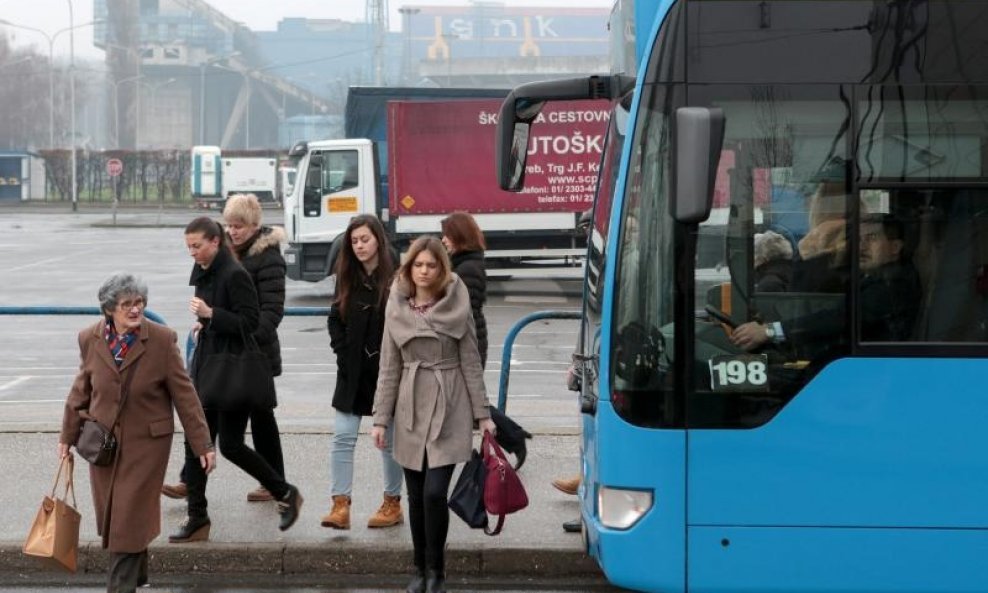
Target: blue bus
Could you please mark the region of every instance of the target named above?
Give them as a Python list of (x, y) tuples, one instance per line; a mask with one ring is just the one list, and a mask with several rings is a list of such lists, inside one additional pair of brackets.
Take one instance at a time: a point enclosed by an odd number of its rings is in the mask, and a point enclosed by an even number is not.
[(612, 583), (633, 590), (671, 592), (988, 592), (988, 183), (988, 3), (984, 0), (655, 0), (651, 31), (638, 12), (637, 41), (643, 49), (635, 78), (615, 74), (523, 85), (506, 98), (499, 118), (497, 172), (504, 189), (523, 189), (527, 140), (546, 101), (608, 98), (614, 107), (600, 171), (586, 270), (581, 344), (582, 476), (580, 498), (586, 548)]

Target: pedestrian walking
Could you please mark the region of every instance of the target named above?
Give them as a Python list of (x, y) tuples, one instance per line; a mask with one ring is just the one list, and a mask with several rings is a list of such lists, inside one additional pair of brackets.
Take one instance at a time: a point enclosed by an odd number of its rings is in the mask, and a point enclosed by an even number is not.
[[(227, 200), (223, 215), (227, 234), (234, 256), (249, 274), (258, 297), (259, 311), (258, 325), (253, 334), (254, 339), (269, 361), (273, 376), (281, 376), (282, 364), (278, 328), (284, 315), (286, 265), (280, 249), (286, 235), (282, 228), (262, 225), (262, 210), (259, 202), (254, 194), (234, 194)], [(285, 471), (280, 433), (274, 412), (278, 400), (273, 395), (270, 406), (253, 407), (250, 411), (250, 428), (255, 451), (281, 476), (285, 478)], [(185, 498), (187, 494), (187, 472), (183, 465), (179, 484), (162, 486), (162, 493), (172, 498)], [(274, 497), (261, 485), (245, 495), (249, 502), (271, 501)]]
[(453, 271), (463, 281), (467, 288), (476, 329), (478, 345), (482, 366), (486, 367), (488, 344), (488, 335), (486, 319), (482, 310), (487, 298), (487, 280), (485, 262), (486, 243), (482, 232), (474, 217), (465, 212), (454, 212), (441, 221), (442, 241), (449, 253)]
[[(345, 530), (350, 528), (355, 449), (361, 420), (372, 413), (375, 388), (377, 384), (384, 322), (384, 310), (396, 263), (382, 224), (375, 215), (362, 215), (352, 218), (342, 237), (342, 247), (336, 265), (336, 294), (327, 321), (331, 347), (336, 357), (337, 379), (332, 402), (334, 410), (334, 431), (331, 456), (331, 510), (321, 521), (321, 526)], [(382, 505), (368, 520), (368, 527), (379, 528), (400, 525), (404, 520), (401, 505), (402, 471), (392, 456), (391, 442), (392, 430), (385, 434), (385, 446), (381, 453), (384, 488)]]
[(374, 402), (372, 435), (378, 448), (385, 449), (387, 430), (393, 427), (394, 458), (404, 468), (416, 575), (405, 590), (410, 593), (445, 593), (445, 548), (449, 523), (448, 494), (450, 481), (456, 464), (471, 459), (473, 424), (478, 421), (481, 430), (496, 431), (489, 412), (468, 292), (463, 282), (452, 271), (447, 252), (438, 238), (425, 236), (413, 242), (391, 288), (386, 309), (379, 378)]
[[(220, 224), (206, 217), (198, 217), (185, 227), (186, 246), (195, 262), (189, 283), (195, 287), (195, 294), (190, 303), (190, 311), (198, 318), (195, 327), (197, 344), (192, 363), (191, 375), (199, 390), (200, 371), (212, 355), (241, 354), (247, 347), (245, 336), (250, 336), (257, 328), (260, 314), (257, 294), (250, 276), (236, 260), (226, 244)], [(277, 499), (281, 530), (287, 530), (296, 522), (303, 499), (296, 487), (290, 484), (256, 452), (245, 444), (245, 433), (252, 406), (250, 401), (241, 405), (220, 409), (205, 405), (205, 414), (212, 441), (218, 438), (221, 454), (261, 483)], [(177, 532), (168, 537), (171, 543), (182, 543), (208, 539), (211, 522), (207, 513), (206, 474), (193, 461), (193, 451), (186, 441), (186, 466), (188, 474), (188, 515)], [(230, 394), (235, 402), (240, 394)]]
[(196, 392), (185, 370), (174, 331), (144, 317), (148, 296), (147, 284), (130, 274), (122, 273), (109, 277), (97, 291), (103, 318), (79, 333), (80, 367), (66, 400), (57, 450), (59, 458), (64, 458), (78, 440), (84, 420), (93, 420), (112, 430), (117, 440), (117, 449), (111, 465), (90, 465), (90, 478), (97, 530), (102, 539), (102, 546), (111, 553), (107, 592), (112, 593), (131, 593), (148, 583), (148, 545), (160, 534), (161, 516), (159, 491), (164, 480), (174, 431), (174, 408), (184, 429), (188, 447), (200, 472), (209, 473), (215, 465), (215, 455), (206, 420)]

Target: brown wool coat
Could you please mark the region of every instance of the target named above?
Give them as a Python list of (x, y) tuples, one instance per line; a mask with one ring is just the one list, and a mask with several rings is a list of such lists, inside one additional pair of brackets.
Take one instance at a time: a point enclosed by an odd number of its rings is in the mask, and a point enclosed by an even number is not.
[(140, 360), (115, 432), (118, 442), (115, 477), (112, 466), (90, 466), (90, 477), (98, 531), (102, 536), (104, 548), (116, 553), (136, 553), (144, 550), (160, 533), (160, 493), (168, 463), (174, 430), (174, 405), (189, 441), (197, 455), (203, 455), (210, 446), (209, 430), (197, 394), (186, 372), (173, 330), (145, 319), (138, 338), (118, 371), (103, 335), (103, 320), (79, 333), (80, 368), (65, 403), (60, 442), (75, 444), (84, 418), (93, 418), (107, 427), (112, 423), (120, 400), (123, 381), (136, 360)]
[(400, 277), (392, 286), (386, 309), (378, 383), (374, 402), (373, 419), (374, 425), (387, 426), (395, 422), (393, 454), (396, 461), (405, 468), (421, 470), (426, 453), (429, 467), (436, 467), (468, 461), (471, 455), (474, 421), (489, 417), (483, 374), (468, 291), (462, 281), (454, 274), (444, 296), (423, 316), (413, 312), (408, 303), (409, 287)]

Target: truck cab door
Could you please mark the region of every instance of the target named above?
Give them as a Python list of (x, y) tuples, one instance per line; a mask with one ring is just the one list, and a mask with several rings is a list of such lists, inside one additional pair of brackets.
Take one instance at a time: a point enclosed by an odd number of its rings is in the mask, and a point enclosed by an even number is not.
[(304, 171), (300, 171), (296, 184), (301, 186), (296, 194), (299, 198), (294, 212), (295, 230), (295, 242), (292, 247), (297, 253), (300, 279), (317, 281), (331, 274), (332, 264), (329, 254), (333, 242), (345, 229), (352, 217), (365, 211), (368, 203), (373, 212), (374, 196), (373, 183), (366, 182), (362, 173), (371, 163), (370, 151), (361, 146), (348, 146), (337, 148), (314, 148), (308, 156)]

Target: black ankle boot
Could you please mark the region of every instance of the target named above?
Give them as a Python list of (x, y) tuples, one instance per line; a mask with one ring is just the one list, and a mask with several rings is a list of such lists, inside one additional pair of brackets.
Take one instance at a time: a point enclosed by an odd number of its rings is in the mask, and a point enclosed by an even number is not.
[(429, 570), (427, 571), (425, 593), (446, 593), (445, 582), (445, 577), (442, 571)]
[(277, 502), (278, 511), (281, 516), (279, 526), (280, 531), (285, 531), (292, 527), (298, 518), (303, 499), (297, 488), (289, 484), (289, 491), (282, 499)]
[(416, 575), (409, 583), (406, 589), (406, 593), (425, 593), (426, 589), (426, 577), (423, 571), (417, 569)]
[(197, 516), (199, 517), (188, 516), (180, 526), (177, 532), (170, 535), (168, 539), (170, 543), (183, 543), (208, 540), (210, 530), (211, 526), (211, 522), (208, 516)]

